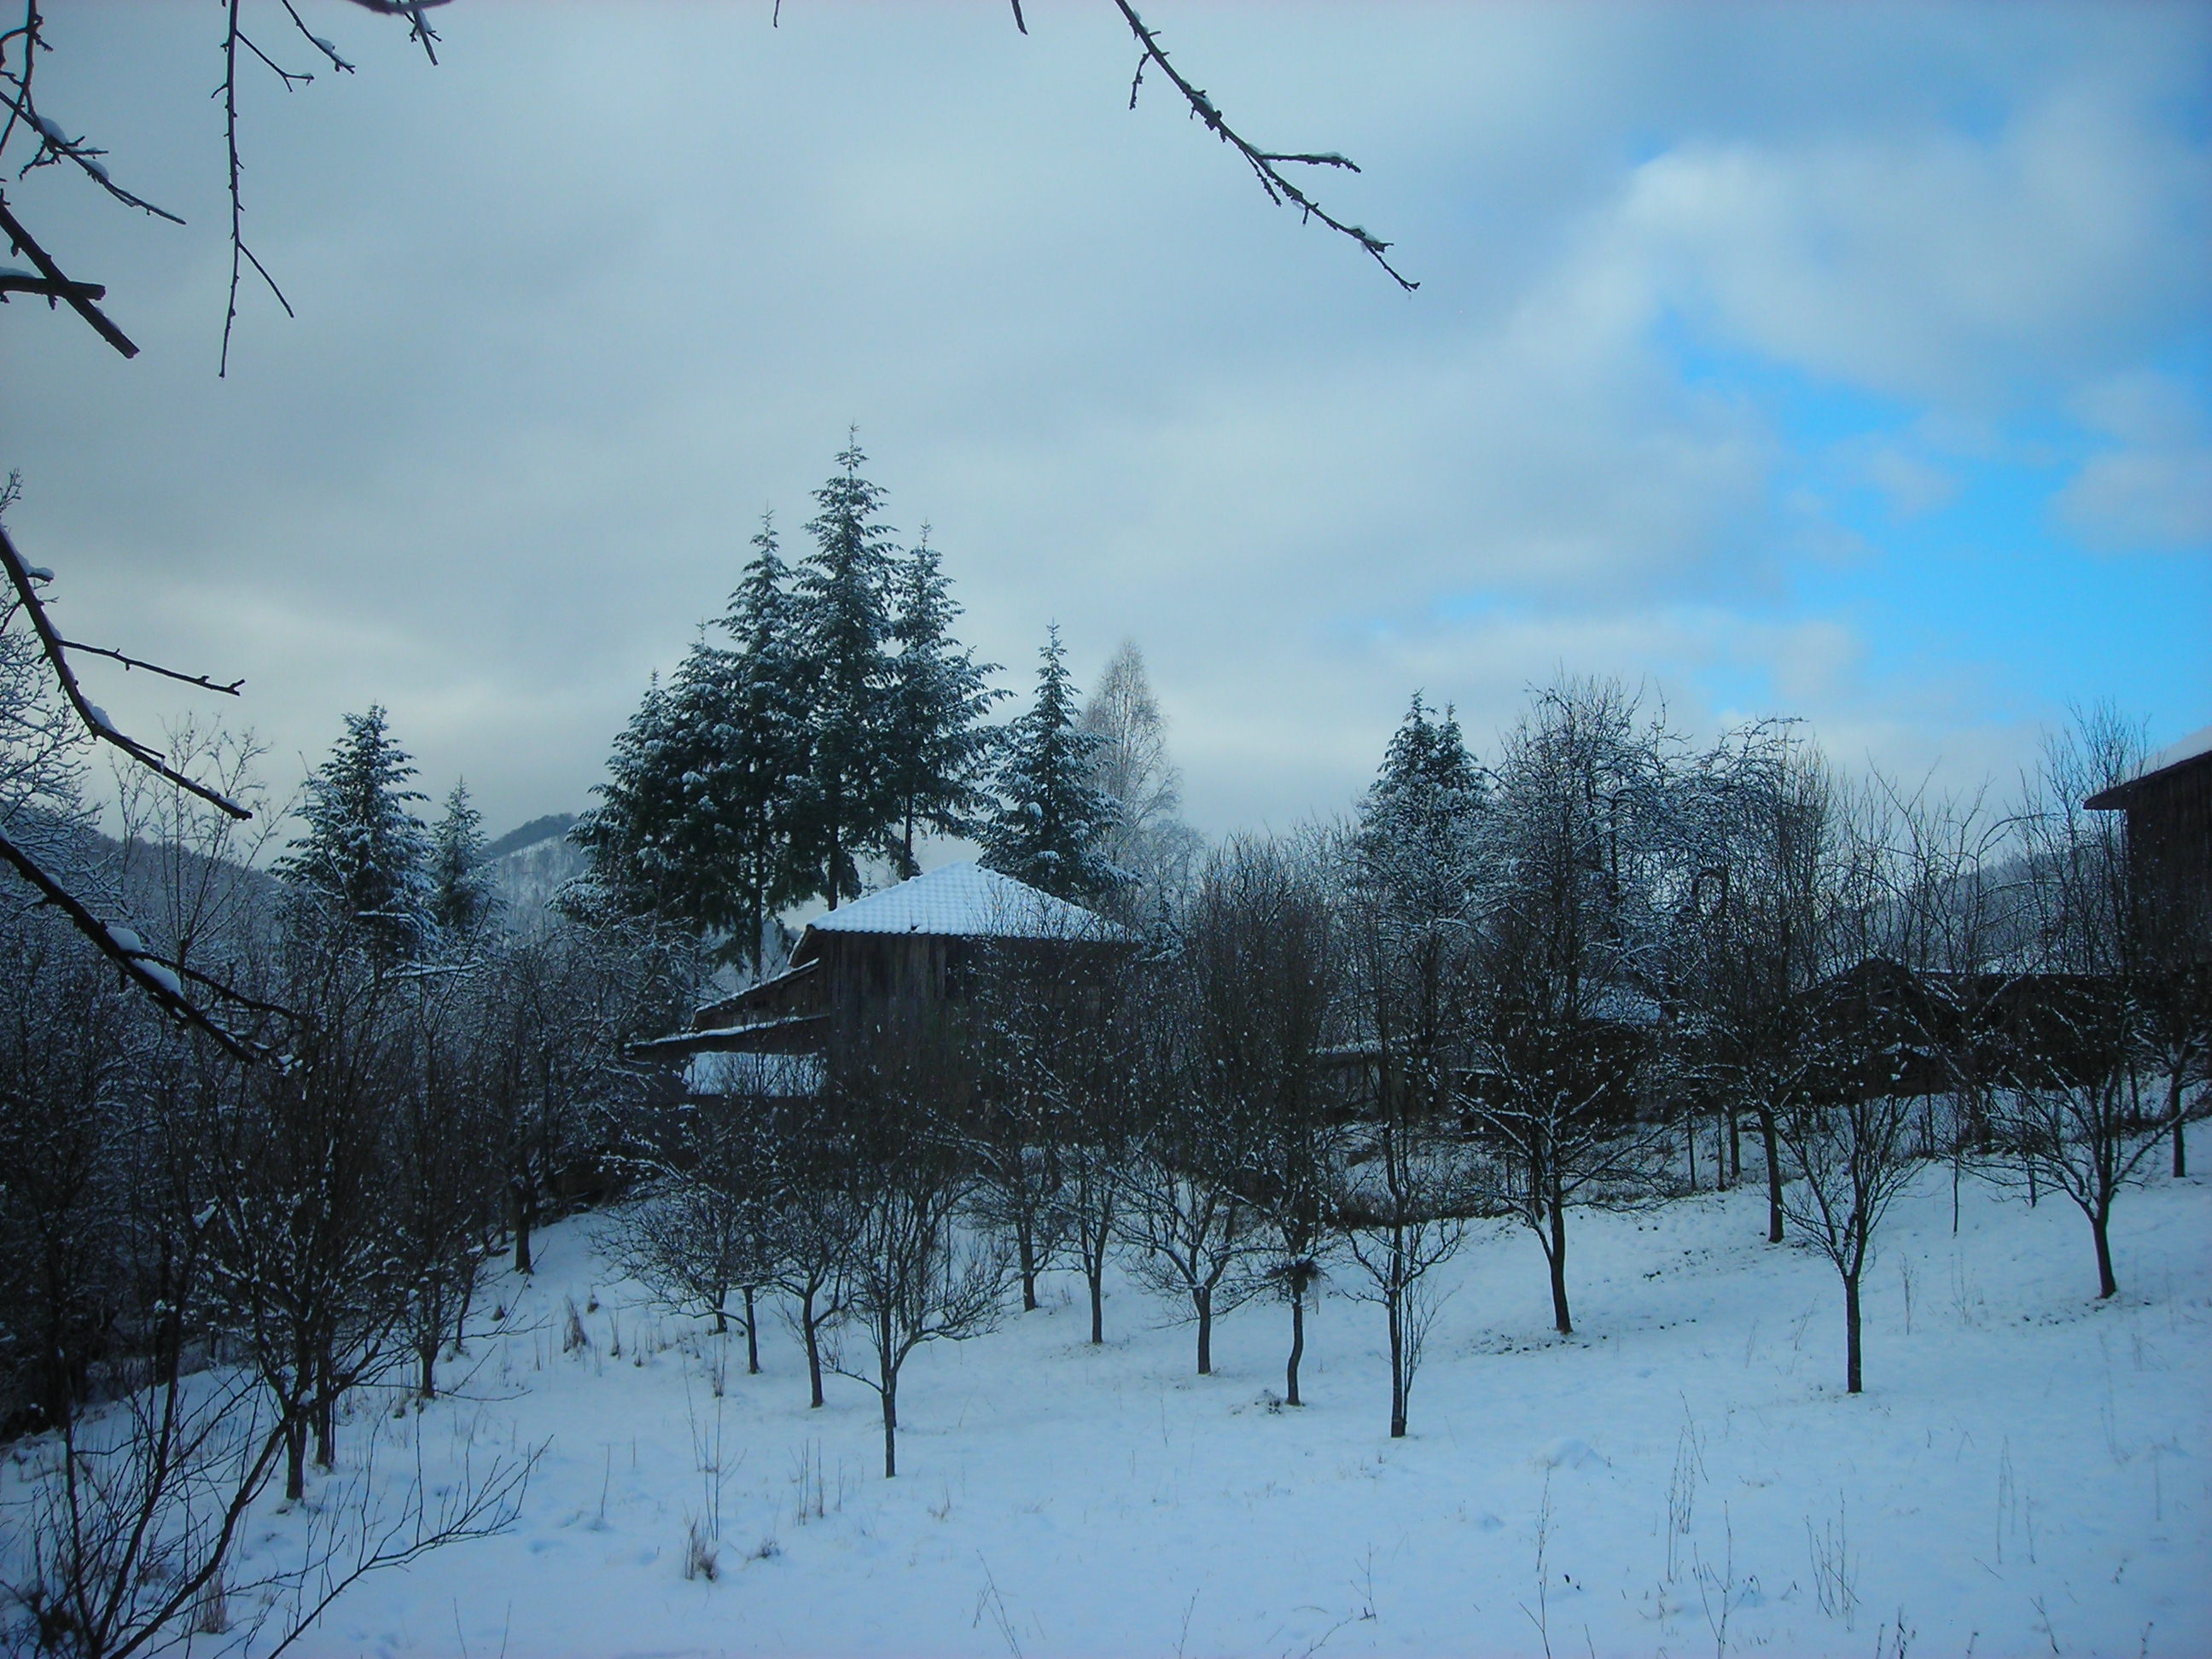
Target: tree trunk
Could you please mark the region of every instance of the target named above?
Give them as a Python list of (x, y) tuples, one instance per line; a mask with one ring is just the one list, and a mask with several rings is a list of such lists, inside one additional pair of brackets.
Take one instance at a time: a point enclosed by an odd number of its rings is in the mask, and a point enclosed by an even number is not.
[(1024, 1312), (1037, 1310), (1039, 1305), (1036, 1292), (1036, 1267), (1033, 1218), (1025, 1209), (1016, 1218), (1016, 1237)]
[(327, 1471), (334, 1467), (334, 1408), (337, 1392), (332, 1381), (331, 1359), (326, 1351), (317, 1361), (314, 1420), (316, 1437), (315, 1462)]
[(1768, 1203), (1768, 1243), (1779, 1243), (1784, 1241), (1783, 1178), (1778, 1151), (1776, 1115), (1770, 1102), (1757, 1106), (1765, 1168)]
[(815, 1290), (810, 1285), (800, 1297), (800, 1315), (803, 1337), (807, 1358), (811, 1391), (810, 1408), (821, 1409), (824, 1404), (817, 1320), (815, 1312)]
[(1845, 1302), (1847, 1394), (1856, 1395), (1862, 1392), (1862, 1378), (1860, 1277), (1856, 1272), (1844, 1274)]
[(2168, 1096), (2168, 1115), (2172, 1127), (2172, 1176), (2177, 1180), (2185, 1178), (2187, 1173), (2183, 1107), (2182, 1076), (2185, 1060), (2178, 1060), (2169, 1076)]
[(477, 1274), (475, 1263), (471, 1262), (464, 1269), (453, 1325), (453, 1344), (457, 1354), (465, 1352), (465, 1326), (471, 1307)]
[(1729, 1183), (1731, 1187), (1741, 1180), (1741, 1127), (1739, 1112), (1731, 1105), (1725, 1113), (1729, 1146)]
[(896, 1375), (891, 1370), (884, 1377), (881, 1397), (884, 1449), (884, 1471), (886, 1479), (896, 1478)]
[(1547, 1252), (1556, 1328), (1563, 1335), (1572, 1334), (1565, 1275), (1566, 1237), (1564, 1217), (1564, 1205), (1560, 1195), (1554, 1190), (1547, 1202), (1550, 1242)]
[(1193, 1292), (1194, 1305), (1197, 1316), (1197, 1373), (1201, 1376), (1211, 1375), (1212, 1295), (1211, 1286), (1199, 1288)]
[(758, 1358), (756, 1310), (756, 1287), (748, 1285), (743, 1290), (749, 1375), (759, 1375), (761, 1369)]
[(285, 1431), (286, 1449), (286, 1475), (285, 1495), (287, 1500), (295, 1502), (303, 1500), (307, 1427), (304, 1416), (295, 1416)]
[(1286, 1370), (1286, 1405), (1302, 1406), (1299, 1389), (1299, 1369), (1304, 1346), (1303, 1286), (1294, 1280), (1291, 1293), (1292, 1340)]
[(2100, 1282), (2099, 1299), (2107, 1299), (2116, 1295), (2118, 1289), (2109, 1239), (2107, 1212), (2100, 1208), (2091, 1212), (2090, 1218), (2094, 1241)]
[(420, 1370), (420, 1397), (425, 1401), (435, 1399), (434, 1365), (439, 1340), (434, 1334), (428, 1340), (418, 1345), (417, 1351)]
[(1399, 1438), (1406, 1436), (1407, 1411), (1402, 1311), (1402, 1289), (1395, 1283), (1387, 1289), (1385, 1298), (1391, 1365), (1390, 1438)]
[(515, 1220), (514, 1271), (527, 1277), (533, 1273), (530, 1235), (535, 1218), (529, 1182), (518, 1177), (510, 1187)]
[(1091, 1343), (1094, 1346), (1103, 1346), (1103, 1252), (1095, 1260), (1086, 1259), (1086, 1275), (1089, 1294), (1091, 1317)]

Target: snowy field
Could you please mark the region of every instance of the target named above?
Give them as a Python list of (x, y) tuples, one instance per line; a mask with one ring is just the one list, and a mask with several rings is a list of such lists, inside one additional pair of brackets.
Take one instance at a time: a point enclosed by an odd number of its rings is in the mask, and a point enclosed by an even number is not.
[[(449, 1369), (467, 1395), (392, 1417), (393, 1393), (362, 1402), (340, 1446), (357, 1460), (373, 1426), (385, 1471), (411, 1468), (417, 1437), (433, 1469), (456, 1448), (545, 1447), (517, 1526), (360, 1583), (301, 1644), (312, 1655), (1176, 1655), (2212, 1654), (2212, 1187), (2196, 1182), (2125, 1194), (2115, 1217), (2123, 1296), (2098, 1306), (2087, 1224), (2061, 1201), (2031, 1209), (1969, 1183), (1955, 1238), (1946, 1176), (1936, 1170), (1900, 1204), (1869, 1280), (1866, 1395), (1843, 1394), (1839, 1285), (1824, 1261), (1765, 1243), (1759, 1192), (1696, 1197), (1646, 1214), (1573, 1217), (1577, 1336), (1555, 1338), (1535, 1242), (1504, 1226), (1471, 1240), (1415, 1388), (1409, 1438), (1389, 1442), (1379, 1310), (1332, 1295), (1310, 1322), (1304, 1409), (1278, 1407), (1289, 1322), (1280, 1304), (1251, 1304), (1216, 1332), (1217, 1374), (1194, 1376), (1192, 1334), (1131, 1284), (1109, 1300), (1109, 1346), (1089, 1348), (1079, 1279), (1048, 1279), (1048, 1306), (969, 1344), (923, 1348), (902, 1389), (901, 1478), (884, 1481), (873, 1395), (833, 1378), (827, 1408), (810, 1413), (797, 1342), (764, 1317), (762, 1376), (744, 1375), (743, 1343), (652, 1307), (596, 1256), (591, 1216), (546, 1233), (536, 1282), (493, 1281), (512, 1328)], [(720, 1511), (716, 1577), (686, 1578), (687, 1528)], [(304, 1520), (270, 1504), (253, 1547), (281, 1550)], [(572, 1302), (591, 1340), (564, 1352)]]

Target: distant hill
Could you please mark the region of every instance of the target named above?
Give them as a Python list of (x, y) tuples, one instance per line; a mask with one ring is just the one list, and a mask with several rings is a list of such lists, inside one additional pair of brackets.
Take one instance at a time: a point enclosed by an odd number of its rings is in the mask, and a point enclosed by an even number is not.
[(566, 839), (567, 831), (577, 821), (574, 814), (551, 814), (534, 819), (485, 846), (483, 855), (508, 927), (520, 933), (530, 933), (544, 922), (553, 901), (563, 887), (586, 871), (584, 851)]
[(577, 814), (555, 813), (535, 818), (486, 845), (480, 856), (488, 862), (563, 835), (577, 822)]

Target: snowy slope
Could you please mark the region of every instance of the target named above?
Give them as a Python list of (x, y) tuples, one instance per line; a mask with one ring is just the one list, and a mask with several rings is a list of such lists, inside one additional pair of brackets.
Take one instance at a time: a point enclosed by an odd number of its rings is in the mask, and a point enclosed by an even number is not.
[[(1090, 1350), (1075, 1279), (989, 1338), (920, 1352), (902, 1392), (901, 1479), (884, 1481), (873, 1396), (844, 1381), (811, 1413), (797, 1344), (770, 1322), (759, 1377), (744, 1375), (743, 1344), (642, 1304), (593, 1254), (595, 1217), (549, 1232), (535, 1284), (498, 1283), (514, 1329), (475, 1346), (462, 1398), (393, 1419), (397, 1394), (358, 1407), (341, 1452), (357, 1459), (374, 1425), (392, 1470), (419, 1431), (434, 1471), (459, 1447), (546, 1446), (518, 1526), (357, 1586), (303, 1644), (312, 1655), (1478, 1655), (2212, 1654), (2211, 1187), (2191, 1182), (2125, 1195), (2116, 1218), (2124, 1295), (2098, 1306), (2087, 1228), (2069, 1206), (2025, 1206), (1968, 1184), (1957, 1237), (1943, 1173), (1932, 1170), (1901, 1207), (1870, 1281), (1866, 1395), (1843, 1395), (1839, 1291), (1825, 1262), (1765, 1243), (1759, 1194), (1705, 1194), (1642, 1216), (1576, 1216), (1571, 1261), (1579, 1334), (1553, 1336), (1540, 1256), (1526, 1234), (1486, 1231), (1464, 1258), (1413, 1393), (1412, 1437), (1390, 1443), (1377, 1310), (1331, 1297), (1310, 1322), (1304, 1410), (1275, 1409), (1288, 1322), (1279, 1304), (1253, 1304), (1216, 1333), (1217, 1376), (1193, 1376), (1191, 1334), (1133, 1285), (1109, 1302), (1109, 1346)], [(684, 1578), (686, 1527), (720, 1504), (719, 1580)], [(302, 1517), (272, 1514), (256, 1547), (283, 1549)], [(562, 1352), (572, 1300), (592, 1346)]]

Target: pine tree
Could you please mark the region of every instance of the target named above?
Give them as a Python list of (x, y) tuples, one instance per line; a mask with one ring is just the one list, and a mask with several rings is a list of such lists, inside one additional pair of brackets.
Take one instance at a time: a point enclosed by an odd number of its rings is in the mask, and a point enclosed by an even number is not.
[(887, 648), (892, 632), (887, 602), (894, 556), (890, 529), (878, 520), (884, 490), (860, 476), (866, 457), (854, 438), (836, 459), (841, 470), (814, 493), (819, 511), (807, 526), (817, 546), (797, 571), (793, 605), (811, 713), (809, 762), (794, 824), (795, 838), (814, 857), (819, 875), (809, 886), (835, 905), (863, 891), (856, 860), (863, 853), (884, 847), (899, 808), (886, 769), (892, 672)]
[(804, 656), (794, 647), (795, 608), (770, 513), (751, 541), (756, 551), (719, 625), (731, 635), (720, 734), (721, 804), (729, 815), (732, 953), (759, 970), (768, 924), (776, 911), (807, 895), (812, 863), (799, 837), (797, 790), (810, 771), (811, 735)]
[(1001, 810), (981, 833), (985, 865), (1049, 893), (1073, 900), (1097, 898), (1127, 880), (1128, 875), (1105, 855), (1103, 841), (1116, 820), (1114, 802), (1093, 781), (1093, 763), (1103, 740), (1077, 725), (1077, 696), (1065, 666), (1063, 648), (1054, 624), (1042, 649), (1036, 702), (1009, 727), (999, 781)]
[(346, 734), (307, 785), (307, 804), (300, 810), (307, 829), (275, 866), (276, 873), (343, 927), (360, 929), (380, 954), (403, 957), (416, 951), (428, 929), (429, 839), (410, 806), (427, 797), (404, 785), (416, 772), (410, 757), (390, 738), (383, 708), (374, 706), (364, 714), (345, 716)]
[(430, 918), (446, 938), (460, 943), (472, 939), (490, 919), (498, 904), (483, 856), (482, 815), (471, 803), (464, 781), (449, 793), (442, 817), (431, 833), (430, 882), (428, 907)]
[(702, 640), (696, 641), (665, 685), (653, 682), (610, 757), (608, 781), (594, 787), (603, 804), (583, 817), (570, 835), (588, 854), (599, 897), (618, 914), (653, 916), (702, 934), (726, 928), (729, 898), (722, 850), (726, 836), (714, 797), (720, 773), (726, 655)]
[(1459, 915), (1466, 908), (1476, 872), (1477, 833), (1486, 798), (1483, 777), (1465, 747), (1455, 712), (1448, 706), (1440, 720), (1432, 719), (1417, 691), (1360, 810), (1355, 847), (1360, 879), (1373, 901), (1402, 919), (1420, 923)]
[(925, 524), (918, 544), (896, 571), (893, 635), (899, 647), (891, 663), (888, 722), (887, 783), (898, 807), (896, 839), (888, 849), (902, 878), (919, 873), (913, 848), (917, 828), (957, 836), (975, 835), (994, 799), (982, 783), (994, 736), (982, 722), (993, 705), (1007, 693), (985, 685), (996, 664), (978, 664), (951, 632), (962, 610), (953, 600)]

